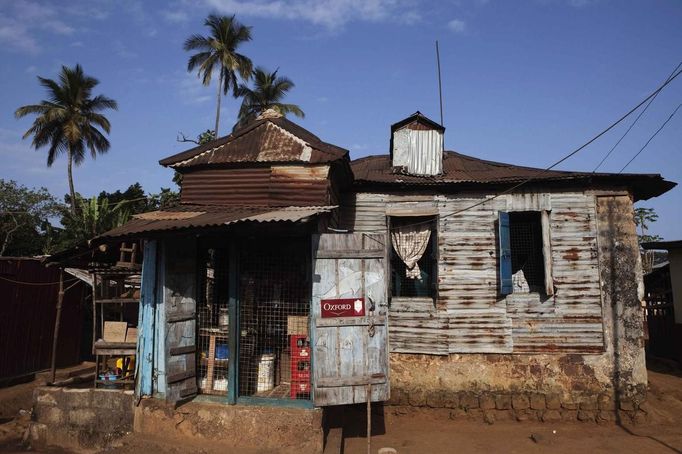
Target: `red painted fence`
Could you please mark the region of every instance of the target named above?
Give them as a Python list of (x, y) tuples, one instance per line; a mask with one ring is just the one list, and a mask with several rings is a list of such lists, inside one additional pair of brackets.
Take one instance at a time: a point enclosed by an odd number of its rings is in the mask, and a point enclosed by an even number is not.
[[(58, 292), (59, 270), (55, 267), (46, 268), (39, 259), (29, 258), (10, 258), (0, 257), (0, 380), (49, 369)], [(90, 291), (88, 285), (64, 272), (65, 289), (73, 285), (64, 295), (57, 360), (58, 367), (75, 365), (81, 361), (82, 345), (89, 342), (88, 336), (89, 300), (85, 302), (85, 297)]]

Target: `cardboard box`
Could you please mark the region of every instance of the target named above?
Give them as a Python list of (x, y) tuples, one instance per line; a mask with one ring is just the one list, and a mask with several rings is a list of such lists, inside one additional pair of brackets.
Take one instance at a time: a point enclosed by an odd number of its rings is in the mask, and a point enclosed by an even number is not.
[(122, 322), (104, 321), (103, 340), (106, 342), (121, 343), (126, 341), (127, 322)]
[(135, 327), (129, 327), (127, 330), (125, 338), (125, 342), (128, 343), (137, 343), (138, 329)]
[(287, 316), (287, 335), (308, 335), (308, 316)]

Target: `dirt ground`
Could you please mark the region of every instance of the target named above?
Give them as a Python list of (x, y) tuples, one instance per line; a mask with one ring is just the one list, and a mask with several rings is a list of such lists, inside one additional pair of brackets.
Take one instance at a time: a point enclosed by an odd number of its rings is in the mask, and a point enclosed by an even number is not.
[[(489, 425), (479, 422), (448, 418), (447, 413), (415, 409), (408, 414), (398, 414), (388, 406), (384, 411), (383, 427), (379, 426), (372, 438), (372, 453), (383, 447), (391, 447), (401, 454), (433, 452), (481, 453), (531, 453), (550, 452), (559, 454), (580, 452), (591, 453), (682, 453), (682, 371), (665, 363), (650, 365), (648, 402), (645, 407), (648, 422), (634, 426), (629, 425), (582, 423), (541, 423), (502, 421)], [(40, 379), (33, 382), (0, 389), (0, 453), (17, 453), (26, 452), (21, 446), (22, 435), (29, 424), (32, 389), (41, 384)], [(104, 451), (125, 454), (158, 452), (179, 453), (191, 452), (209, 454), (226, 452), (225, 448), (214, 447), (196, 442), (179, 443), (132, 434)], [(344, 454), (365, 453), (367, 448), (364, 430), (345, 437)], [(229, 450), (243, 454), (262, 454), (265, 450)], [(56, 454), (67, 454), (66, 450), (53, 449), (45, 452)]]

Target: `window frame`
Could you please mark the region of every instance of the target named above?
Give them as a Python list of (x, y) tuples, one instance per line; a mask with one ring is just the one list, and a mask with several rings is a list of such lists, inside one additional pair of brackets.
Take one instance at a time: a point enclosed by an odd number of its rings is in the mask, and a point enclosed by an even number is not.
[[(386, 265), (387, 269), (388, 289), (388, 300), (390, 305), (393, 299), (406, 301), (411, 300), (430, 300), (435, 305), (438, 299), (438, 262), (439, 258), (438, 235), (438, 230), (440, 223), (440, 217), (438, 213), (429, 212), (427, 213), (405, 213), (401, 212), (398, 214), (387, 213), (386, 220), (388, 235), (388, 247)], [(400, 218), (404, 219), (411, 218), (430, 218), (431, 231), (431, 235), (429, 240), (431, 248), (430, 257), (429, 255), (431, 274), (431, 284), (428, 296), (397, 296), (393, 294), (394, 290), (393, 285), (393, 269), (392, 265), (393, 255), (396, 254), (393, 245), (391, 235), (391, 231), (394, 225), (393, 218)]]
[(542, 260), (544, 272), (544, 292), (528, 292), (528, 294), (540, 294), (551, 298), (555, 293), (552, 269), (552, 260), (550, 210), (509, 210), (507, 211), (498, 211), (498, 252), (499, 264), (498, 268), (499, 280), (498, 291), (500, 295), (507, 296), (514, 293), (512, 279), (512, 253), (510, 241), (510, 224), (511, 220), (509, 214), (515, 212), (530, 212), (539, 213), (540, 221), (542, 248)]

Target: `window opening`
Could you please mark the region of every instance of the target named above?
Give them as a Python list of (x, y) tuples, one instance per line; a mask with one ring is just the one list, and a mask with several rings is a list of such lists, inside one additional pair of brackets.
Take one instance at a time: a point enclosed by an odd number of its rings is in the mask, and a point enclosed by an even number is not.
[(239, 384), (238, 395), (285, 399), (310, 399), (310, 344), (308, 334), (308, 318), (310, 306), (310, 267), (309, 246), (307, 241), (287, 238), (274, 241), (253, 240), (242, 242), (239, 257), (239, 317), (240, 322), (239, 345)]
[(200, 271), (198, 287), (197, 313), (198, 313), (197, 349), (198, 383), (199, 394), (227, 395), (228, 389), (228, 367), (231, 356), (228, 345), (228, 341), (230, 322), (228, 312), (228, 249), (216, 249), (211, 248), (200, 251)]
[[(524, 288), (523, 283), (524, 278), (529, 292), (545, 292), (545, 277), (543, 251), (542, 228), (540, 212), (510, 212), (509, 217), (509, 227), (512, 271), (515, 292), (521, 292), (520, 288)], [(521, 269), (523, 273), (523, 277), (518, 273)]]
[[(437, 233), (435, 218), (428, 215), (428, 217), (390, 217), (391, 241), (390, 257), (391, 275), (391, 297), (430, 297), (435, 298), (435, 282), (437, 267), (436, 253)], [(400, 233), (399, 227), (412, 226), (422, 227), (431, 231), (425, 250), (417, 262), (417, 267), (410, 270), (396, 249), (396, 240), (394, 232)], [(412, 249), (418, 249), (418, 244)]]

